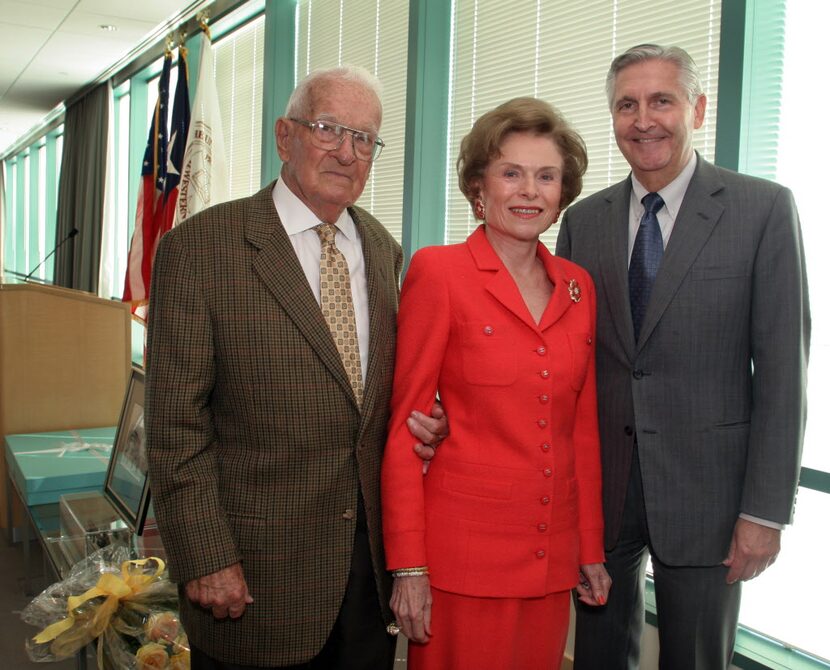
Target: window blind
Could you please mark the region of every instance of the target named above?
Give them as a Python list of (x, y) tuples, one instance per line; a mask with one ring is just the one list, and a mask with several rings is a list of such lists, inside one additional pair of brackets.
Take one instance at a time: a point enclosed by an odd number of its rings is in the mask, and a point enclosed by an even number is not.
[[(744, 70), (743, 93), (744, 103), (742, 107), (740, 171), (768, 179), (776, 179), (779, 160), (780, 132), (783, 97), (782, 92), (784, 82), (786, 17), (788, 9), (785, 2), (765, 2), (763, 8), (751, 12), (747, 27), (746, 64)], [(799, 11), (801, 5), (791, 2), (790, 13)]]
[[(559, 109), (586, 141), (590, 163), (581, 194), (583, 198), (627, 176), (629, 167), (616, 147), (604, 88), (605, 76), (612, 59), (627, 48), (645, 42), (680, 45), (690, 53), (700, 69), (708, 104), (704, 126), (695, 133), (695, 145), (708, 160), (714, 158), (720, 5), (718, 0), (589, 0), (577, 3), (560, 0), (517, 0), (508, 4), (497, 0), (455, 0), (450, 103), (449, 144), (447, 162), (447, 225), (445, 237), (448, 243), (463, 241), (477, 224), (458, 188), (455, 167), (460, 142), (478, 116), (513, 97), (530, 95), (544, 99)], [(542, 238), (550, 247), (555, 243), (556, 225)], [(505, 31), (505, 26), (522, 27)]]
[(365, 189), (358, 203), (378, 218), (399, 242), (402, 235), (402, 215), (408, 31), (408, 3), (403, 0), (338, 0), (301, 0), (298, 4), (297, 24), (296, 81), (300, 80), (313, 70), (348, 64), (362, 66), (377, 76), (382, 83), (383, 120), (380, 134), (386, 144), (382, 154), (373, 166)]
[(261, 15), (213, 43), (215, 77), (223, 128), (229, 185), (229, 197), (233, 199), (249, 195), (258, 190), (260, 186), (264, 41), (264, 15)]

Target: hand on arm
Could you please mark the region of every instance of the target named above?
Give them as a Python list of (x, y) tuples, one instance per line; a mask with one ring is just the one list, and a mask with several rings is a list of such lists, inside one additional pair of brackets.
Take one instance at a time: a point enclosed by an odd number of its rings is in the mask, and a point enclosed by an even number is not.
[(211, 610), (215, 618), (222, 619), (227, 617), (238, 618), (243, 614), (247, 605), (254, 601), (249, 593), (240, 562), (236, 563), (214, 573), (200, 577), (190, 581), (186, 584), (185, 591), (188, 599), (203, 608)]
[(428, 576), (395, 577), (393, 584), (393, 590), (390, 605), (401, 632), (410, 640), (423, 643), (428, 642), (431, 634), (431, 610), (432, 600)]
[(447, 418), (440, 402), (436, 401), (432, 407), (430, 418), (418, 411), (413, 411), (407, 421), (407, 426), (410, 432), (419, 442), (413, 446), (415, 452), (425, 463), (425, 472), (430, 460), (434, 457), (437, 447), (443, 439), (447, 436), (449, 431)]
[(582, 565), (580, 569), (579, 582), (576, 587), (577, 594), (580, 601), (592, 606), (605, 605), (607, 601), (612, 581), (605, 568), (602, 563)]
[(730, 568), (726, 578), (727, 583), (731, 584), (739, 580), (746, 581), (758, 576), (768, 567), (774, 563), (780, 550), (780, 530), (762, 525), (740, 517), (736, 522), (727, 558), (722, 563)]

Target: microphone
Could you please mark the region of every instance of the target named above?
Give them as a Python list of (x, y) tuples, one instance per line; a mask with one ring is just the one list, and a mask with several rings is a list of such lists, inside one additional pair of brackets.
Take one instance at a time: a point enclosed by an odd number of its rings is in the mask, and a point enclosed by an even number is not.
[(73, 227), (71, 231), (63, 238), (43, 260), (39, 263), (25, 276), (23, 281), (28, 281), (41, 266), (65, 243), (79, 234), (79, 230), (77, 228)]

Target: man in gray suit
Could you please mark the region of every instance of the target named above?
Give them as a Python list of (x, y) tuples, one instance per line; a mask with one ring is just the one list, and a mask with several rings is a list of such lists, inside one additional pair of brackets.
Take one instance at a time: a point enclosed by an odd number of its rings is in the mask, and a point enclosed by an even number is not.
[(597, 368), (608, 570), (614, 581), (606, 608), (577, 608), (575, 668), (638, 668), (643, 616), (643, 584), (647, 555), (652, 557), (660, 641), (660, 667), (667, 670), (727, 668), (733, 650), (740, 600), (740, 582), (758, 576), (777, 558), (782, 527), (791, 521), (805, 420), (805, 389), (810, 327), (807, 285), (798, 215), (791, 193), (780, 185), (717, 168), (692, 151), (692, 133), (703, 124), (706, 103), (695, 64), (683, 49), (642, 44), (614, 59), (606, 83), (617, 143), (633, 170), (628, 178), (576, 204), (564, 214), (556, 252), (589, 269), (597, 286)]

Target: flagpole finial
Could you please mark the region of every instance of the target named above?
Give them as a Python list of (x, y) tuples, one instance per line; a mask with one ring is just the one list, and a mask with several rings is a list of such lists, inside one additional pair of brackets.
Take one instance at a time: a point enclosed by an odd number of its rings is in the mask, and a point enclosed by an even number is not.
[(206, 10), (197, 13), (197, 21), (201, 30), (205, 33), (209, 40), (211, 39), (211, 35), (210, 30), (208, 26), (209, 18), (209, 12)]
[(172, 52), (175, 47), (175, 38), (172, 33), (167, 35), (165, 43), (165, 57), (172, 57)]

